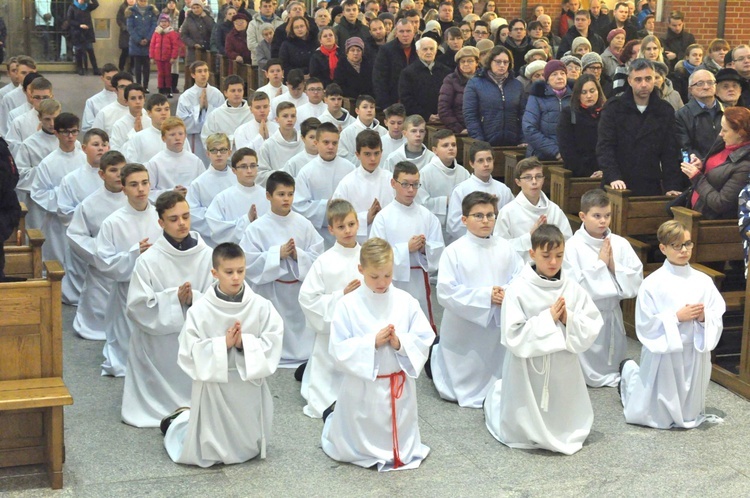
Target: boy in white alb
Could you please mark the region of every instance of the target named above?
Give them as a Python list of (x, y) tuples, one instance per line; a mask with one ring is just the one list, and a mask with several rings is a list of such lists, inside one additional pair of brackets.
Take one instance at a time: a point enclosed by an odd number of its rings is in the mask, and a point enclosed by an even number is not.
[(87, 264), (85, 278), (73, 322), (73, 329), (81, 338), (93, 340), (105, 340), (106, 317), (105, 312), (108, 297), (114, 286), (114, 281), (103, 274), (96, 268), (94, 259), (96, 254), (95, 241), (102, 223), (108, 216), (129, 203), (123, 191), (120, 173), (126, 162), (124, 157), (119, 151), (109, 151), (103, 155), (100, 161), (99, 176), (104, 183), (97, 190), (82, 201), (76, 208), (66, 233), (71, 252)]
[(389, 242), (394, 247), (394, 285), (404, 290), (417, 299), (434, 330), (436, 330), (432, 310), (428, 272), (436, 272), (444, 247), (444, 243), (439, 220), (423, 206), (415, 202), (420, 185), (419, 171), (413, 163), (404, 161), (395, 165), (391, 185), (395, 192), (394, 201), (384, 208), (376, 215), (370, 230), (370, 238), (379, 237)]
[(243, 252), (236, 244), (219, 244), (213, 253), (211, 274), (218, 281), (189, 309), (179, 340), (178, 365), (192, 380), (191, 409), (181, 407), (163, 419), (160, 428), (165, 435), (164, 446), (174, 462), (207, 467), (218, 463), (229, 464), (240, 463), (256, 457), (265, 458), (267, 441), (271, 434), (273, 413), (273, 399), (265, 379), (277, 370), (284, 331), (282, 318), (269, 301), (256, 294), (244, 283), (245, 259)]
[(22, 85), (28, 75), (36, 72), (36, 62), (31, 58), (27, 56), (17, 56), (17, 66), (18, 83), (15, 87), (10, 89), (2, 98), (0, 102), (0, 135), (7, 135), (10, 123), (8, 118), (11, 111), (16, 108), (28, 102), (26, 93)]
[(266, 196), (270, 203), (270, 211), (249, 225), (244, 234), (240, 244), (247, 257), (247, 279), (254, 291), (270, 300), (284, 319), (284, 336), (280, 367), (288, 368), (297, 367), (308, 360), (312, 352), (315, 334), (307, 325), (299, 303), (299, 292), (301, 285), (312, 265), (324, 248), (323, 239), (307, 219), (291, 210), (294, 197), (294, 179), (287, 173), (278, 171), (271, 174), (266, 184)]
[(269, 98), (271, 100), (283, 94), (288, 93), (289, 89), (283, 84), (284, 78), (284, 73), (281, 60), (277, 58), (273, 58), (268, 60), (263, 71), (268, 83), (255, 91), (264, 92)]
[(499, 441), (512, 448), (527, 449), (544, 449), (569, 455), (579, 451), (589, 434), (593, 421), (593, 411), (579, 361), (579, 354), (589, 348), (601, 331), (603, 320), (593, 301), (582, 287), (561, 272), (566, 241), (558, 227), (545, 223), (532, 233), (530, 254), (532, 263), (525, 266), (519, 276), (507, 287), (501, 309), (502, 345), (507, 349), (501, 378), (491, 387), (484, 402), (485, 422), (490, 433)]
[(219, 193), (235, 185), (236, 177), (232, 173), (228, 160), (231, 150), (231, 145), (227, 136), (222, 133), (208, 136), (205, 149), (208, 153), (210, 164), (207, 170), (198, 177), (189, 185), (186, 200), (190, 206), (191, 222), (191, 227), (200, 234), (204, 241), (209, 247), (213, 248), (219, 243), (212, 240), (210, 229), (206, 220), (206, 213), (208, 208)]
[(337, 83), (331, 83), (326, 87), (324, 100), (327, 108), (319, 117), (320, 122), (330, 122), (336, 125), (339, 131), (343, 131), (357, 119), (343, 108), (343, 91)]
[(404, 135), (407, 141), (387, 157), (383, 167), (389, 171), (393, 171), (396, 163), (403, 161), (408, 161), (413, 163), (420, 170), (433, 160), (436, 155), (423, 144), (426, 133), (426, 121), (419, 115), (410, 115), (404, 121)]
[(298, 123), (301, 123), (310, 118), (317, 118), (327, 110), (327, 104), (323, 101), (324, 93), (324, 87), (322, 82), (316, 77), (311, 77), (305, 81), (305, 93), (307, 97), (307, 103), (297, 106), (297, 113)]
[(532, 233), (540, 226), (547, 223), (558, 226), (567, 241), (572, 235), (570, 224), (562, 210), (542, 192), (544, 177), (542, 163), (534, 156), (519, 161), (514, 172), (516, 183), (521, 189), (515, 199), (500, 210), (494, 233), (510, 241), (517, 252), (528, 262), (530, 261), (530, 241)]
[(360, 247), (357, 241), (358, 222), (356, 213), (350, 203), (342, 199), (332, 199), (327, 210), (329, 229), (336, 238), (336, 242), (332, 248), (320, 255), (313, 264), (300, 289), (299, 302), (310, 326), (316, 334), (312, 354), (304, 371), (302, 379), (301, 393), (307, 404), (303, 409), (304, 414), (313, 418), (321, 418), (324, 412), (337, 398), (341, 377), (336, 370), (329, 349), (330, 325), (336, 305), (342, 297), (359, 288), (361, 282), (358, 270)]
[(258, 152), (259, 169), (258, 174), (258, 183), (264, 187), (267, 178), (273, 172), (281, 169), (289, 158), (293, 157), (304, 149), (304, 143), (300, 140), (300, 136), (295, 126), (296, 122), (296, 109), (291, 102), (283, 102), (278, 105), (276, 120), (279, 126), (278, 130), (265, 141)]
[(368, 95), (361, 95), (357, 98), (355, 110), (357, 114), (357, 118), (352, 124), (341, 131), (340, 145), (338, 155), (347, 160), (353, 164), (357, 165), (356, 150), (356, 136), (362, 131), (366, 129), (371, 129), (377, 132), (382, 136), (386, 135), (387, 131), (384, 127), (380, 126), (379, 121), (375, 119), (376, 105), (374, 98)]
[(326, 248), (332, 247), (335, 240), (327, 228), (326, 212), (328, 200), (331, 198), (339, 183), (344, 177), (355, 169), (353, 164), (337, 155), (339, 143), (339, 132), (335, 125), (328, 122), (320, 125), (316, 131), (316, 138), (319, 156), (302, 168), (296, 178), (296, 186), (294, 210), (309, 220), (325, 240)]
[(151, 127), (151, 120), (147, 112), (144, 108), (145, 102), (145, 89), (140, 85), (135, 83), (127, 86), (124, 93), (128, 108), (128, 112), (113, 124), (110, 134), (112, 146), (113, 150), (118, 150), (122, 151), (124, 145), (139, 132)]
[(210, 204), (206, 212), (206, 222), (211, 234), (211, 238), (217, 243), (231, 242), (238, 243), (242, 238), (248, 225), (268, 212), (270, 208), (265, 189), (256, 184), (258, 169), (257, 155), (254, 150), (247, 148), (241, 148), (232, 155), (231, 168), (235, 181), (233, 186), (219, 193)]
[(463, 213), (462, 221), (468, 229), (467, 233), (446, 248), (441, 257), (436, 288), (438, 301), (444, 308), (440, 332), (440, 343), (433, 347), (430, 363), (433, 381), (438, 392), (443, 399), (456, 402), (462, 407), (481, 408), (488, 390), (502, 374), (505, 349), (501, 343), (501, 310), (507, 285), (520, 273), (524, 266), (523, 259), (515, 252), (507, 241), (492, 234), (497, 213), (497, 199), (491, 193), (473, 192), (462, 200)]
[(190, 232), (190, 208), (180, 192), (169, 191), (161, 194), (155, 204), (163, 234), (155, 241), (152, 247), (137, 259), (128, 290), (127, 301), (127, 314), (134, 326), (131, 333), (121, 410), (122, 421), (136, 427), (158, 427), (165, 414), (190, 403), (191, 380), (175, 361), (178, 353), (178, 338), (184, 324), (187, 310), (211, 289), (211, 250), (202, 240), (198, 232)]
[(278, 105), (284, 102), (290, 102), (297, 108), (307, 103), (308, 99), (305, 93), (305, 80), (303, 71), (300, 69), (293, 69), (286, 76), (286, 86), (289, 90), (271, 99), (270, 106), (270, 118), (273, 119), (277, 117), (276, 110)]
[(509, 188), (503, 183), (491, 178), (494, 166), (492, 146), (488, 142), (476, 141), (469, 148), (469, 164), (474, 173), (468, 179), (458, 184), (453, 191), (448, 206), (448, 212), (446, 220), (446, 231), (454, 240), (459, 238), (466, 233), (466, 227), (462, 222), (462, 200), (469, 194), (475, 191), (485, 192), (498, 197), (498, 210), (500, 210), (507, 204), (513, 200), (513, 196)]
[(270, 109), (270, 102), (268, 97), (265, 93), (256, 91), (252, 95), (249, 100), (250, 110), (252, 114), (253, 118), (240, 126), (234, 133), (234, 150), (245, 147), (258, 151), (266, 140), (267, 140), (277, 131), (279, 127), (276, 121), (269, 119)]
[(192, 151), (208, 166), (209, 162), (201, 135), (202, 129), (207, 117), (213, 110), (222, 106), (225, 100), (221, 91), (208, 83), (210, 76), (208, 64), (203, 61), (194, 61), (189, 68), (194, 84), (183, 92), (179, 97), (175, 116), (182, 119), (186, 126), (188, 137), (187, 142), (190, 146)]
[[(156, 93), (149, 96), (146, 102), (146, 111), (151, 124), (135, 134), (122, 146), (121, 151), (130, 162), (145, 163), (150, 160), (157, 154), (166, 149), (166, 145), (161, 138), (161, 127), (165, 120), (170, 117), (170, 105), (165, 95)], [(191, 150), (189, 141), (186, 141), (184, 147), (186, 151), (190, 152)]]
[(288, 160), (281, 170), (289, 173), (292, 177), (296, 177), (300, 170), (306, 165), (318, 157), (318, 153), (316, 135), (316, 131), (321, 122), (316, 118), (312, 117), (305, 120), (300, 127), (300, 139), (304, 146), (302, 150)]
[(108, 105), (117, 101), (117, 90), (112, 83), (113, 77), (117, 74), (118, 70), (116, 66), (111, 63), (107, 63), (102, 68), (101, 78), (103, 85), (103, 89), (88, 99), (86, 101), (83, 114), (81, 120), (81, 131), (85, 132), (92, 128), (95, 118), (102, 109)]
[(94, 263), (98, 271), (115, 282), (108, 296), (104, 316), (106, 317), (105, 328), (106, 341), (103, 352), (105, 359), (102, 365), (102, 375), (120, 377), (125, 376), (131, 330), (135, 327), (126, 314), (127, 295), (130, 281), (136, 261), (140, 254), (149, 249), (162, 233), (155, 208), (149, 202), (148, 196), (150, 188), (148, 172), (143, 165), (131, 163), (122, 167), (121, 176), (123, 191), (128, 200), (127, 205), (113, 213), (102, 222), (95, 242), (96, 252)]
[(662, 267), (647, 277), (639, 289), (636, 304), (636, 332), (642, 347), (640, 367), (634, 360), (624, 360), (620, 366), (621, 378), (619, 388), (626, 423), (662, 429), (679, 428), (696, 428), (706, 421), (717, 422), (718, 416), (705, 414), (707, 391), (711, 373), (711, 351), (718, 345), (723, 329), (722, 317), (726, 310), (725, 302), (716, 287), (708, 276), (692, 268), (689, 263), (693, 246), (691, 235), (681, 223), (671, 220), (662, 224), (657, 232), (660, 250), (667, 258)]
[(114, 123), (127, 114), (129, 111), (125, 94), (125, 89), (134, 82), (133, 76), (127, 72), (118, 72), (112, 78), (111, 83), (117, 94), (117, 100), (103, 107), (95, 116), (92, 126), (103, 130), (110, 134)]
[(396, 103), (384, 109), (385, 123), (388, 133), (381, 137), (383, 150), (381, 158), (382, 163), (381, 166), (383, 166), (388, 157), (397, 149), (407, 143), (403, 133), (404, 123), (406, 116), (406, 112), (403, 104)]
[(239, 127), (253, 119), (246, 100), (243, 99), (244, 91), (244, 81), (239, 75), (230, 75), (225, 79), (223, 87), (226, 99), (226, 103), (215, 109), (207, 116), (201, 131), (201, 142), (204, 143), (209, 135), (216, 133), (224, 133), (229, 137), (230, 142), (234, 143), (234, 134)]
[(367, 241), (361, 248), (359, 269), (365, 284), (340, 299), (332, 317), (329, 349), (342, 378), (335, 410), (324, 414), (325, 423), (321, 439), (323, 451), (334, 460), (351, 463), (366, 468), (377, 465), (379, 471), (416, 469), (429, 454), (430, 448), (422, 444), (418, 423), (416, 381), (428, 357), (429, 348), (435, 338), (429, 323), (416, 300), (405, 292), (391, 285), (394, 271), (394, 255), (388, 242), (375, 238)]
[(567, 242), (563, 267), (566, 276), (579, 284), (589, 293), (604, 319), (604, 326), (593, 346), (580, 354), (579, 358), (587, 385), (591, 387), (617, 386), (619, 382), (619, 365), (626, 356), (627, 344), (620, 302), (636, 296), (643, 279), (643, 266), (629, 242), (609, 230), (612, 210), (609, 198), (602, 189), (587, 191), (581, 198), (581, 210), (579, 214), (583, 224)]
[(27, 85), (26, 94), (29, 101), (29, 108), (20, 107), (16, 110), (18, 115), (10, 121), (8, 133), (4, 137), (12, 154), (17, 154), (19, 148), (22, 142), (39, 130), (40, 121), (39, 112), (40, 105), (43, 100), (54, 98), (51, 81), (39, 76)]
[(339, 183), (332, 197), (346, 199), (354, 206), (359, 222), (357, 240), (362, 243), (367, 240), (371, 226), (376, 215), (393, 200), (393, 188), (391, 184), (392, 174), (379, 166), (382, 159), (382, 146), (380, 134), (373, 130), (363, 130), (356, 138), (356, 153), (360, 166), (345, 176)]
[(186, 136), (186, 128), (181, 118), (171, 117), (165, 120), (161, 128), (161, 136), (166, 148), (144, 164), (149, 171), (151, 186), (150, 198), (153, 202), (163, 191), (174, 189), (185, 195), (187, 194), (187, 186), (206, 171), (205, 165), (197, 156), (185, 150)]

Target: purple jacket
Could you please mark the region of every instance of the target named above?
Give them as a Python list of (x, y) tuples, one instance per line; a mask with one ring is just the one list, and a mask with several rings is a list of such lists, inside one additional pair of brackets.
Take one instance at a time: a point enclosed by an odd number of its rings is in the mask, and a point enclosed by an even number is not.
[(446, 76), (440, 89), (438, 104), (438, 114), (442, 123), (449, 129), (455, 133), (458, 133), (466, 129), (463, 113), (463, 98), (464, 92), (468, 79), (460, 73), (457, 67), (454, 72)]

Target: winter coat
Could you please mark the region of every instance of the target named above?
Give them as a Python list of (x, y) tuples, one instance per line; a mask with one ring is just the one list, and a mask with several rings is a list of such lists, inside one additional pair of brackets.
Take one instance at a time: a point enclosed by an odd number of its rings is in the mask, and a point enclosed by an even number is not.
[[(698, 200), (693, 209), (702, 213), (705, 219), (732, 219), (737, 217), (738, 201), (739, 194), (748, 183), (748, 176), (750, 172), (750, 145), (746, 145), (730, 153), (726, 161), (705, 174), (701, 172), (691, 179), (692, 186), (699, 195)], [(724, 150), (725, 144), (721, 139), (704, 159), (704, 164), (709, 157)]]
[(400, 102), (404, 105), (407, 115), (419, 114), (428, 122), (431, 115), (438, 113), (438, 99), (443, 81), (450, 72), (449, 68), (435, 61), (431, 70), (422, 61), (418, 59), (406, 67), (401, 73), (398, 86), (398, 94)]
[(662, 195), (665, 191), (676, 190), (681, 191), (686, 184), (686, 176), (680, 171), (681, 155), (675, 132), (674, 110), (669, 103), (661, 99), (657, 92), (652, 92), (646, 109), (642, 114), (636, 106), (631, 87), (628, 87), (623, 93), (607, 101), (602, 111), (599, 124), (596, 153), (599, 166), (603, 173), (603, 184), (607, 185), (621, 179), (636, 196), (653, 195)]
[(361, 65), (360, 72), (356, 71), (346, 58), (340, 58), (334, 73), (334, 81), (341, 86), (344, 97), (351, 99), (355, 102), (359, 95), (372, 95), (373, 90), (372, 83), (372, 59), (368, 57), (363, 57)]
[(120, 29), (118, 41), (118, 48), (122, 50), (129, 48), (130, 35), (127, 28), (127, 24), (125, 16), (125, 12), (129, 7), (127, 3), (124, 0), (118, 9), (116, 17), (116, 22)]
[(380, 47), (373, 66), (373, 85), (377, 106), (383, 109), (397, 102), (399, 97), (399, 80), (401, 72), (409, 64), (418, 60), (416, 48), (413, 41), (408, 59), (397, 38)]
[(177, 58), (182, 44), (179, 34), (170, 27), (163, 31), (161, 27), (157, 27), (151, 39), (149, 50), (149, 57), (155, 61), (169, 61)]
[(675, 70), (668, 74), (668, 78), (672, 83), (673, 89), (679, 94), (683, 103), (687, 102), (690, 98), (688, 93), (689, 85), (689, 79), (690, 75), (687, 69), (683, 66), (684, 61), (679, 61), (675, 66)]
[[(312, 54), (310, 58), (309, 71), (309, 76), (318, 78), (323, 84), (325, 89), (332, 81), (330, 74), (329, 59), (330, 58), (321, 52), (319, 46)], [(339, 64), (344, 57), (339, 54), (338, 58)], [(375, 59), (372, 56), (370, 60)]]
[(525, 65), (525, 56), (533, 47), (529, 37), (525, 37), (521, 43), (522, 44), (516, 44), (509, 36), (503, 45), (510, 50), (513, 56), (513, 70), (515, 75), (517, 76), (521, 67)]
[[(66, 19), (69, 25), (71, 41), (74, 47), (96, 42), (91, 12), (99, 7), (99, 0), (89, 0), (87, 10), (82, 10), (72, 5), (68, 9)], [(81, 29), (80, 25), (86, 25), (89, 29)]]
[(305, 74), (309, 74), (310, 61), (313, 53), (317, 48), (318, 44), (317, 40), (311, 37), (306, 40), (294, 37), (295, 38), (287, 38), (282, 44), (279, 53), (279, 57), (282, 61), (282, 65), (284, 72), (287, 76), (292, 69), (301, 69)]
[(514, 146), (522, 143), (521, 120), (524, 113), (525, 102), (523, 98), (523, 86), (510, 74), (500, 87), (490, 78), (485, 70), (481, 69), (467, 84), (464, 91), (463, 110), (465, 124), (471, 138), (488, 142), (494, 146)]
[[(276, 27), (271, 44), (272, 52), (272, 56), (276, 58), (280, 57), (281, 44), (288, 39), (286, 31), (287, 25), (291, 19), (288, 20), (288, 21)], [(309, 31), (309, 40), (318, 40), (319, 29), (312, 18), (305, 16), (308, 21)]]
[(665, 79), (664, 84), (661, 90), (661, 95), (662, 99), (666, 101), (673, 107), (674, 111), (678, 110), (684, 106), (684, 102), (681, 97), (679, 93), (674, 89), (672, 81), (669, 79)]
[(676, 58), (670, 61), (664, 56), (665, 61), (672, 70), (677, 62), (684, 59), (687, 47), (696, 43), (695, 36), (684, 30), (679, 34), (675, 34), (672, 30), (668, 29), (665, 37), (660, 39), (663, 48), (665, 52), (668, 51), (676, 54)]
[[(258, 48), (263, 40), (261, 29), (262, 25), (265, 24), (259, 12), (252, 17), (247, 29), (247, 44), (253, 56), (254, 61), (260, 60), (256, 53)], [(274, 29), (283, 24), (284, 24), (281, 18), (275, 15), (270, 23)]]
[(619, 60), (607, 47), (601, 55), (602, 59), (603, 70), (602, 75), (606, 74), (610, 79), (613, 79), (616, 69), (622, 65)]
[[(626, 43), (631, 40), (639, 38), (637, 34), (638, 30), (636, 25), (628, 19), (625, 23), (622, 29), (624, 29), (626, 33)], [(600, 33), (601, 37), (606, 40), (606, 37), (610, 31), (614, 29), (618, 29), (616, 20), (612, 19), (611, 23), (609, 25), (604, 32), (605, 33)]]
[(447, 67), (452, 71), (456, 70), (457, 66), (455, 59), (456, 52), (447, 47), (446, 46), (443, 53), (438, 52), (438, 54), (435, 61), (441, 63)]
[(147, 6), (144, 15), (139, 11), (136, 4), (126, 10), (125, 15), (129, 34), (130, 32), (129, 51), (130, 56), (149, 56), (149, 44), (141, 45), (142, 40), (150, 41), (157, 25), (157, 20), (160, 13), (155, 6), (151, 5)]
[(565, 87), (565, 94), (559, 99), (550, 86), (541, 80), (532, 84), (522, 121), (524, 141), (528, 144), (526, 153), (526, 157), (535, 156), (544, 161), (556, 160), (559, 150), (557, 142), (557, 127), (561, 111), (569, 107), (572, 93), (569, 87)]
[(704, 158), (717, 140), (721, 127), (721, 121), (724, 111), (724, 106), (717, 100), (713, 111), (703, 108), (695, 99), (691, 98), (686, 105), (675, 113), (677, 138), (681, 149), (700, 158)]
[[(572, 44), (575, 38), (582, 36), (574, 26), (571, 26), (564, 37), (563, 37), (556, 53), (556, 58), (561, 59), (564, 55), (564, 54), (572, 49)], [(587, 38), (591, 45), (592, 51), (601, 54), (607, 49), (607, 44), (594, 30), (589, 29)]]
[(211, 35), (210, 48), (212, 52), (216, 52), (222, 55), (226, 55), (226, 49), (225, 47), (228, 34), (234, 29), (232, 21), (224, 21), (219, 23), (215, 23)]
[(336, 35), (337, 43), (343, 56), (346, 41), (350, 38), (355, 37), (359, 37), (364, 41), (370, 37), (369, 30), (358, 18), (354, 24), (350, 23), (344, 18), (342, 17), (339, 24), (334, 27), (334, 31)]
[(199, 45), (206, 50), (210, 48), (210, 39), (214, 24), (213, 18), (204, 10), (201, 16), (197, 16), (191, 12), (188, 12), (182, 25), (180, 30), (181, 38), (187, 49), (187, 64), (192, 63), (195, 59), (195, 44)]
[(589, 177), (595, 172), (600, 170), (596, 156), (596, 148), (598, 132), (599, 117), (594, 117), (587, 111), (579, 108), (574, 110), (571, 106), (561, 110), (557, 130), (557, 141), (560, 154), (565, 164), (565, 168), (573, 172), (573, 177)]
[(232, 29), (227, 35), (224, 45), (225, 54), (230, 60), (235, 60), (237, 56), (242, 56), (244, 64), (252, 64), (252, 56), (250, 51), (247, 46), (247, 37), (246, 30), (238, 31), (236, 29)]
[(438, 101), (438, 114), (442, 123), (449, 129), (455, 133), (459, 133), (464, 130), (466, 126), (463, 114), (463, 104), (464, 92), (469, 79), (462, 75), (459, 69), (457, 68), (444, 78), (440, 91)]

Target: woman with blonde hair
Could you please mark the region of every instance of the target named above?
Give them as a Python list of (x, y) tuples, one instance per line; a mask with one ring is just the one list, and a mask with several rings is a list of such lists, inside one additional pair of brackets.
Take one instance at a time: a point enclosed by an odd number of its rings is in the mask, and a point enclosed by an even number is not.
[(664, 50), (660, 41), (657, 36), (649, 35), (642, 39), (639, 53), (637, 58), (645, 58), (652, 61), (657, 61), (663, 63), (665, 63), (663, 55)]

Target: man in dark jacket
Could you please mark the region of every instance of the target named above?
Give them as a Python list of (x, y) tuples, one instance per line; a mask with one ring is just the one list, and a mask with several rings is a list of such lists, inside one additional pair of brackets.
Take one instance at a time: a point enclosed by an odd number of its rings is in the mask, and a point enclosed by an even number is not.
[(684, 14), (680, 11), (674, 11), (670, 13), (666, 37), (661, 40), (665, 59), (671, 71), (674, 69), (675, 64), (679, 61), (684, 59), (687, 47), (696, 43), (695, 36), (684, 30)]
[(681, 148), (689, 154), (694, 154), (704, 162), (711, 147), (716, 140), (721, 129), (721, 121), (724, 109), (721, 103), (715, 98), (716, 92), (715, 76), (709, 71), (700, 69), (693, 72), (688, 81), (692, 96), (686, 105), (676, 112), (676, 128), (678, 141)]
[(742, 44), (734, 48), (732, 55), (733, 66), (739, 75), (741, 79), (742, 92), (737, 104), (738, 105), (750, 108), (750, 46)]
[(590, 28), (591, 24), (591, 19), (589, 11), (585, 10), (579, 10), (576, 14), (574, 20), (574, 26), (568, 29), (567, 33), (562, 39), (556, 55), (556, 59), (561, 59), (567, 51), (571, 50), (573, 40), (578, 37), (584, 37), (588, 39), (592, 47), (592, 51), (598, 54), (602, 54), (607, 47), (607, 45), (601, 37)]
[(603, 172), (603, 184), (616, 189), (630, 189), (635, 196), (661, 195), (665, 192), (669, 195), (677, 195), (686, 185), (685, 177), (680, 170), (681, 156), (675, 133), (674, 108), (654, 91), (655, 73), (653, 63), (645, 59), (636, 59), (630, 63), (628, 75), (629, 87), (625, 92), (607, 102), (601, 114), (596, 152), (599, 165)]
[(513, 19), (509, 24), (509, 35), (503, 45), (510, 50), (513, 56), (514, 64), (512, 68), (516, 76), (520, 69), (524, 64), (525, 56), (527, 52), (533, 48), (530, 38), (527, 36), (526, 23), (521, 19)]
[(408, 18), (404, 17), (397, 22), (395, 29), (395, 39), (381, 46), (376, 57), (373, 69), (373, 86), (378, 107), (384, 109), (398, 101), (399, 78), (402, 71), (407, 65), (418, 59), (414, 39), (414, 28)]
[[(609, 33), (608, 29), (612, 21), (608, 15), (601, 13), (601, 4), (600, 0), (591, 0), (589, 4), (589, 10), (591, 17), (591, 22), (590, 29), (597, 33), (602, 39), (606, 39), (607, 34)], [(606, 33), (602, 33), (606, 30)]]
[(341, 48), (345, 47), (346, 41), (350, 38), (357, 37), (365, 41), (369, 36), (369, 32), (368, 27), (358, 20), (359, 8), (357, 0), (346, 0), (342, 2), (343, 12), (343, 16), (340, 22), (334, 29), (337, 36), (338, 46)]
[(605, 31), (608, 33), (613, 29), (624, 29), (626, 33), (626, 42), (637, 38), (637, 27), (631, 22), (628, 5), (626, 2), (618, 2), (616, 5), (614, 10), (613, 21)]
[(387, 41), (387, 37), (388, 33), (386, 31), (385, 25), (381, 19), (373, 19), (369, 24), (369, 36), (364, 39), (365, 45), (365, 52), (368, 57), (374, 60), (381, 46), (383, 46)]
[(407, 115), (419, 114), (428, 122), (439, 121), (437, 106), (440, 91), (444, 78), (452, 72), (448, 67), (435, 61), (438, 46), (436, 41), (430, 38), (424, 37), (415, 43), (419, 60), (414, 62), (405, 68), (401, 73), (398, 86), (399, 99), (406, 109)]
[(15, 188), (19, 178), (18, 172), (7, 144), (4, 139), (0, 138), (0, 281), (4, 280), (4, 270), (5, 262), (3, 242), (9, 238), (18, 225), (20, 219), (21, 211)]

